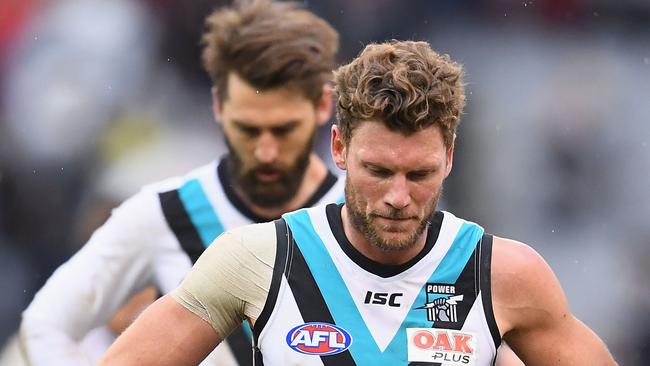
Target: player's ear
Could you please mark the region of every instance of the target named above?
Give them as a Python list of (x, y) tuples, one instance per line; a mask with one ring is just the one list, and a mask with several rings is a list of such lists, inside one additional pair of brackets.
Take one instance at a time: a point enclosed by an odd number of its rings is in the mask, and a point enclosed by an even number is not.
[(328, 122), (332, 116), (333, 110), (333, 94), (332, 87), (328, 84), (324, 84), (322, 94), (316, 106), (316, 112), (317, 122), (319, 126), (321, 126)]
[(219, 93), (218, 88), (214, 85), (211, 89), (212, 108), (213, 116), (215, 120), (218, 124), (222, 124), (221, 118), (222, 104), (221, 97)]
[(452, 169), (453, 163), (453, 158), (455, 143), (456, 138), (456, 134), (454, 132), (450, 146), (447, 148), (446, 157), (446, 169), (445, 178), (449, 175)]
[(344, 140), (340, 129), (338, 125), (333, 125), (331, 129), (331, 152), (333, 160), (337, 167), (343, 170), (347, 169), (346, 157), (347, 151), (347, 147)]

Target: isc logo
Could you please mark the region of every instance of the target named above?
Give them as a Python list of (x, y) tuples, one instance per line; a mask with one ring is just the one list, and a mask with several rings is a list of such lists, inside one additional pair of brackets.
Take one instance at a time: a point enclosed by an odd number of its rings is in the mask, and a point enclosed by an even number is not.
[(300, 325), (293, 328), (289, 331), (286, 337), (287, 344), (294, 350), (303, 354), (318, 355), (328, 355), (340, 353), (348, 349), (352, 343), (352, 339), (349, 333), (342, 328), (328, 323), (313, 322)]
[(370, 304), (387, 305), (391, 307), (399, 307), (398, 298), (404, 295), (401, 293), (386, 293), (367, 291), (364, 301), (365, 304)]

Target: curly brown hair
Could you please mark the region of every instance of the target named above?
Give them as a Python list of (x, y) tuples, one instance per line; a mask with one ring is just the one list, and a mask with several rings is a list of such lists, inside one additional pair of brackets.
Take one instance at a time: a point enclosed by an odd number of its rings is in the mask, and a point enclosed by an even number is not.
[(307, 98), (316, 103), (322, 94), (323, 85), (331, 80), (338, 48), (338, 33), (324, 20), (293, 2), (276, 2), (268, 0), (240, 1), (233, 6), (216, 10), (206, 20), (206, 31), (202, 38), (203, 51), (202, 58), (203, 64), (213, 83), (219, 90), (220, 101), (227, 99), (227, 88), (228, 76), (232, 71), (257, 89), (265, 90), (281, 87), (290, 87), (302, 92)]
[(385, 43), (367, 45), (356, 59), (335, 71), (335, 90), (338, 96), (337, 107), (337, 119), (345, 144), (349, 143), (354, 129), (363, 122), (371, 120), (383, 122), (390, 130), (399, 131), (408, 135), (432, 125), (439, 126), (443, 134), (445, 146), (450, 148), (465, 102), (462, 66), (450, 59), (448, 55), (441, 55), (432, 50), (427, 42), (393, 40)]

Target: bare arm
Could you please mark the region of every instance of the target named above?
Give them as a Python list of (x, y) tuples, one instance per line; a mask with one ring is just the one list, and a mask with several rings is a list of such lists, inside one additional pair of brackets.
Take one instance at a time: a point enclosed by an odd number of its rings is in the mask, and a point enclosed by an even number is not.
[(497, 353), (496, 366), (524, 366), (523, 362), (519, 359), (512, 349), (511, 349), (506, 342), (502, 342), (498, 349)]
[(493, 261), (493, 283), (495, 314), (505, 340), (526, 365), (532, 366), (537, 365), (615, 365), (616, 363), (604, 344), (594, 332), (572, 315), (567, 300), (557, 279), (548, 265), (539, 254), (526, 245), (505, 239), (495, 238)]
[(115, 314), (108, 323), (108, 328), (116, 335), (123, 333), (131, 323), (133, 323), (138, 316), (149, 306), (156, 300), (159, 295), (155, 287), (147, 287), (130, 298)]
[(171, 365), (198, 365), (221, 340), (219, 336), (210, 324), (181, 305), (170, 295), (166, 295), (147, 308), (137, 319), (116, 341), (109, 349), (100, 362), (99, 365), (118, 365), (122, 366), (137, 365), (155, 365), (160, 366)]

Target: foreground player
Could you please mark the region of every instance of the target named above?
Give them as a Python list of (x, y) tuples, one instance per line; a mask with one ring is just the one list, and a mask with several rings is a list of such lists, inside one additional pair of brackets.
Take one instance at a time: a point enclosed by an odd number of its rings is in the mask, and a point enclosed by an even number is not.
[[(338, 43), (337, 32), (322, 19), (292, 3), (257, 2), (219, 10), (207, 18), (208, 31), (204, 35), (203, 62), (214, 84), (213, 95), (214, 115), (222, 127), (230, 153), (218, 161), (199, 168), (184, 177), (173, 178), (146, 187), (115, 210), (112, 216), (77, 254), (58, 269), (39, 292), (23, 315), (21, 337), (31, 365), (85, 365), (90, 363), (78, 342), (92, 329), (105, 323), (129, 297), (147, 286), (156, 286), (163, 295), (177, 286), (206, 247), (224, 230), (250, 223), (277, 219), (282, 213), (319, 203), (334, 202), (343, 198), (343, 184), (311, 150), (317, 128), (330, 119), (332, 110), (331, 79)], [(251, 364), (250, 340), (237, 343), (244, 351), (234, 352), (240, 364)], [(245, 264), (236, 271), (246, 274)]]
[[(444, 181), (452, 169), (455, 133), (465, 100), (461, 66), (431, 50), (427, 42), (394, 42), (368, 46), (357, 59), (336, 71), (338, 125), (332, 128), (332, 155), (337, 166), (347, 171), (344, 205), (331, 204), (285, 214), (281, 220), (238, 228), (221, 235), (199, 260), (178, 289), (154, 303), (110, 348), (101, 365), (195, 365), (245, 318), (254, 324), (256, 361), (268, 365), (492, 365), (498, 345), (504, 338), (527, 365), (611, 365), (615, 363), (602, 341), (592, 331), (572, 315), (560, 285), (548, 265), (533, 249), (522, 243), (486, 234), (481, 226), (436, 209)], [(243, 263), (247, 271), (235, 270)]]

